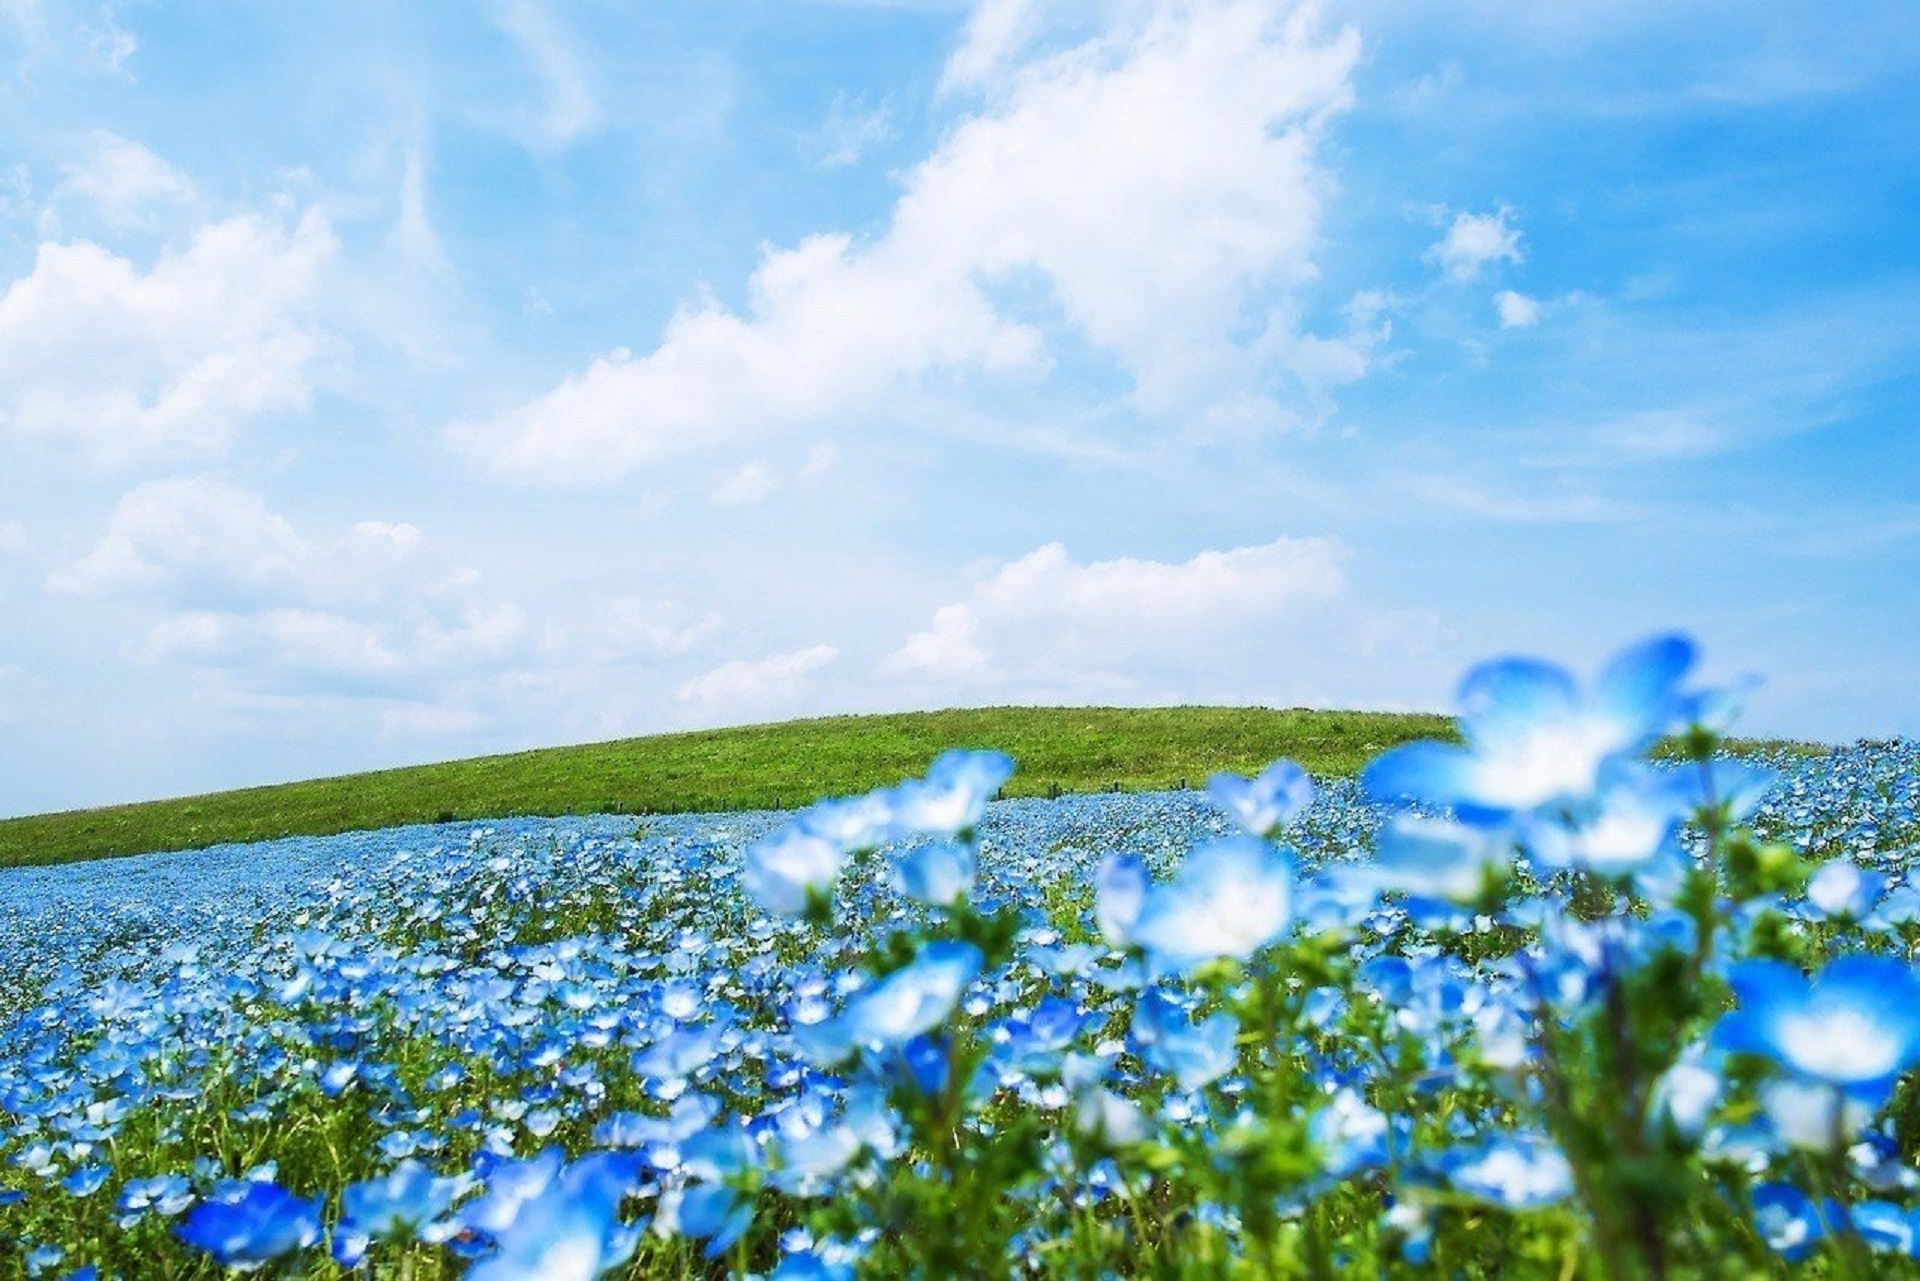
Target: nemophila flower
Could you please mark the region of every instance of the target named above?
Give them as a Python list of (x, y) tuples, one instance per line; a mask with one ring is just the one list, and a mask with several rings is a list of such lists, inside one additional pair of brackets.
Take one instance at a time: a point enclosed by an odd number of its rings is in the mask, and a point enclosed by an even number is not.
[(61, 1187), (73, 1197), (82, 1198), (90, 1196), (104, 1184), (110, 1172), (109, 1167), (102, 1165), (92, 1165), (76, 1168), (61, 1180)]
[(1252, 780), (1230, 773), (1217, 773), (1209, 781), (1207, 791), (1214, 803), (1230, 814), (1242, 829), (1256, 836), (1265, 837), (1294, 821), (1311, 803), (1314, 793), (1313, 783), (1303, 769), (1294, 761), (1282, 759), (1275, 762)]
[(1308, 1127), (1310, 1139), (1322, 1160), (1324, 1173), (1332, 1179), (1343, 1179), (1358, 1170), (1386, 1164), (1388, 1158), (1389, 1120), (1384, 1114), (1367, 1103), (1357, 1090), (1344, 1088), (1335, 1092), (1311, 1118)]
[(1216, 958), (1246, 959), (1281, 936), (1292, 922), (1294, 876), (1290, 860), (1260, 839), (1242, 836), (1214, 840), (1188, 855), (1170, 882), (1150, 887), (1130, 932), (1131, 940), (1143, 948), (1158, 967), (1181, 972)]
[(639, 1231), (618, 1219), (621, 1202), (637, 1188), (637, 1164), (628, 1153), (594, 1153), (567, 1165), (535, 1194), (515, 1202), (510, 1216), (491, 1233), (497, 1250), (468, 1271), (469, 1281), (591, 1281), (626, 1262), (638, 1243)]
[(357, 1264), (372, 1240), (445, 1239), (438, 1221), (470, 1184), (462, 1177), (439, 1178), (419, 1160), (408, 1159), (385, 1176), (348, 1186), (341, 1194), (342, 1219), (334, 1228), (334, 1257), (348, 1267)]
[(1584, 692), (1566, 669), (1536, 660), (1513, 658), (1483, 664), (1470, 670), (1459, 691), (1461, 746), (1428, 741), (1409, 744), (1381, 755), (1364, 770), (1363, 781), (1369, 794), (1383, 801), (1411, 800), (1453, 809), (1465, 822), (1493, 823), (1546, 806), (1580, 803), (1593, 795), (1608, 764), (1645, 748), (1687, 709), (1678, 684), (1693, 664), (1695, 652), (1690, 639), (1664, 635), (1624, 650), (1604, 667), (1590, 692)]
[(1912, 1256), (1920, 1242), (1914, 1212), (1889, 1202), (1873, 1200), (1856, 1203), (1846, 1208), (1846, 1219), (1874, 1251)]
[(891, 795), (883, 791), (849, 798), (820, 801), (799, 815), (797, 823), (802, 830), (828, 840), (848, 852), (874, 848), (888, 840), (893, 830), (895, 819)]
[(1689, 1141), (1698, 1141), (1721, 1098), (1725, 1087), (1723, 1076), (1708, 1065), (1703, 1054), (1690, 1052), (1673, 1065), (1656, 1080), (1649, 1108), (1649, 1124), (1655, 1127), (1670, 1126), (1674, 1134)]
[[(1754, 1226), (1762, 1240), (1777, 1254), (1789, 1262), (1796, 1262), (1805, 1258), (1817, 1248), (1826, 1233), (1825, 1223), (1818, 1207), (1795, 1187), (1781, 1182), (1771, 1182), (1755, 1188), (1752, 1195)], [(1838, 1215), (1839, 1206), (1831, 1209)]]
[(1592, 799), (1562, 814), (1527, 825), (1527, 854), (1544, 874), (1571, 867), (1611, 878), (1633, 875), (1660, 858), (1679, 856), (1677, 834), (1691, 807), (1683, 791), (1674, 785), (1673, 776), (1630, 762), (1605, 771)]
[(151, 1212), (167, 1217), (175, 1216), (194, 1202), (195, 1195), (188, 1180), (182, 1175), (161, 1175), (148, 1178), (129, 1179), (123, 1186), (115, 1208), (122, 1216), (122, 1226), (129, 1226)]
[(1132, 931), (1144, 906), (1151, 881), (1145, 865), (1137, 856), (1108, 854), (1099, 864), (1095, 878), (1097, 923), (1105, 940), (1116, 946), (1123, 946), (1132, 938)]
[(1898, 1074), (1920, 1058), (1920, 977), (1905, 963), (1887, 958), (1855, 955), (1837, 959), (1812, 979), (1777, 961), (1755, 960), (1732, 965), (1728, 973), (1739, 1007), (1721, 1018), (1713, 1040), (1721, 1050), (1763, 1055), (1805, 1079), (1838, 1087), (1861, 1100), (1875, 1105), (1887, 1098)]
[(843, 1017), (845, 1027), (854, 1042), (896, 1047), (932, 1029), (944, 1021), (981, 968), (984, 959), (980, 949), (969, 943), (943, 941), (927, 944), (910, 964), (893, 972), (850, 1001)]
[(1526, 1210), (1554, 1204), (1568, 1197), (1573, 1191), (1572, 1170), (1563, 1154), (1542, 1136), (1521, 1133), (1497, 1136), (1477, 1145), (1448, 1152), (1439, 1161), (1441, 1171), (1458, 1191), (1509, 1210)]
[(1130, 1030), (1144, 1060), (1152, 1067), (1173, 1077), (1178, 1088), (1183, 1091), (1197, 1090), (1233, 1070), (1237, 1059), (1235, 1040), (1240, 1030), (1237, 1020), (1229, 1013), (1221, 1011), (1194, 1025), (1186, 1008), (1169, 998), (1160, 987), (1149, 987), (1143, 992), (1135, 1008)]
[(895, 877), (898, 888), (909, 897), (932, 906), (949, 907), (972, 891), (976, 873), (976, 860), (972, 847), (946, 841), (919, 844), (902, 853), (895, 867)]
[(1445, 820), (1397, 816), (1382, 830), (1376, 855), (1363, 874), (1378, 887), (1461, 905), (1479, 901), (1504, 882), (1510, 871), (1513, 857), (1513, 839), (1502, 831), (1491, 831)]
[(209, 1254), (222, 1265), (239, 1270), (250, 1270), (314, 1245), (321, 1237), (320, 1199), (303, 1199), (270, 1181), (249, 1182), (241, 1195), (230, 1201), (207, 1200), (198, 1205), (174, 1231), (180, 1240)]
[(1125, 1147), (1144, 1141), (1151, 1132), (1150, 1124), (1141, 1108), (1134, 1102), (1103, 1086), (1096, 1086), (1082, 1092), (1075, 1101), (1073, 1125), (1076, 1131), (1084, 1137), (1109, 1148)]
[(1776, 770), (1746, 760), (1718, 757), (1704, 763), (1690, 763), (1675, 770), (1671, 776), (1674, 785), (1692, 808), (1724, 808), (1733, 821), (1740, 822), (1751, 818), (1780, 777)]
[(924, 779), (904, 782), (891, 793), (895, 831), (964, 838), (978, 825), (987, 803), (1015, 771), (1012, 758), (998, 751), (952, 751), (942, 753), (933, 763)]
[(750, 845), (743, 856), (743, 883), (749, 895), (764, 909), (787, 916), (800, 916), (831, 900), (844, 856), (841, 846), (835, 841), (798, 827), (788, 827)]
[(1829, 1084), (1791, 1077), (1764, 1082), (1760, 1088), (1760, 1101), (1772, 1133), (1786, 1146), (1830, 1155), (1849, 1147), (1871, 1120), (1873, 1109)]
[(1807, 902), (1825, 917), (1861, 920), (1868, 916), (1878, 902), (1886, 887), (1887, 877), (1861, 869), (1857, 864), (1846, 860), (1835, 860), (1822, 865), (1810, 880), (1806, 892)]

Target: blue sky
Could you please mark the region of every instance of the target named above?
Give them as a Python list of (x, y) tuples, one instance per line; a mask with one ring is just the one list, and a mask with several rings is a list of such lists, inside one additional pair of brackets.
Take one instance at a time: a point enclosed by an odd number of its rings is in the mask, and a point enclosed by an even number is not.
[(124, 800), (490, 751), (818, 712), (1017, 702), (1445, 707), (1461, 667), (1492, 652), (1539, 652), (1584, 665), (1654, 628), (1696, 633), (1716, 675), (1764, 674), (1746, 728), (1835, 739), (1920, 731), (1920, 143), (1920, 28), (1905, 5), (1400, 3), (751, 3), (171, 6), (0, 0), (0, 814)]

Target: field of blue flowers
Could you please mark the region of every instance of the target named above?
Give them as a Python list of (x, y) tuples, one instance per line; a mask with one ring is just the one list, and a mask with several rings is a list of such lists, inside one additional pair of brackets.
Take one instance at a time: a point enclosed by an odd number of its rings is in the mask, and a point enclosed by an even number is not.
[[(1475, 668), (1460, 691), (1464, 745), (1416, 744), (1381, 756), (1358, 781), (1314, 782), (1288, 763), (1192, 792), (989, 803), (1014, 763), (993, 753), (951, 753), (902, 786), (789, 814), (531, 820), (302, 839), (0, 874), (0, 1276), (188, 1276), (266, 1267), (275, 1275), (527, 1278), (645, 1276), (1703, 1276), (1920, 1272), (1920, 1087), (1920, 886), (1907, 879), (1920, 801), (1920, 748), (1899, 742), (1761, 762), (1720, 751), (1731, 695), (1691, 688), (1692, 646), (1669, 636), (1628, 649), (1586, 684), (1548, 664), (1510, 659)], [(1666, 733), (1681, 733), (1685, 758), (1654, 764), (1644, 754)]]

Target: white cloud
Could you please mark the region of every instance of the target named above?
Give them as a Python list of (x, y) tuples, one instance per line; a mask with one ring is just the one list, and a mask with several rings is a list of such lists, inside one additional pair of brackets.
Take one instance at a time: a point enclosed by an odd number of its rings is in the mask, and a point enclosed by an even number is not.
[(763, 501), (781, 488), (783, 480), (772, 467), (763, 461), (758, 459), (749, 461), (733, 472), (714, 492), (713, 500), (717, 505), (728, 506), (752, 505)]
[(145, 483), (123, 496), (93, 552), (48, 577), (50, 592), (118, 597), (161, 611), (133, 652), (143, 660), (224, 669), (266, 688), (343, 687), (380, 677), (440, 683), (517, 657), (530, 641), (531, 632), (519, 608), (487, 598), (474, 571), (447, 562), (411, 523), (360, 521), (336, 538), (305, 537), (258, 494), (217, 479), (188, 478)]
[(837, 659), (839, 650), (831, 645), (819, 644), (796, 651), (772, 655), (761, 660), (733, 660), (679, 686), (675, 694), (678, 701), (692, 712), (705, 716), (771, 715), (790, 708), (805, 699), (807, 676)]
[(65, 177), (57, 193), (86, 201), (111, 225), (122, 227), (144, 226), (159, 214), (196, 206), (199, 194), (187, 176), (143, 145), (104, 130), (94, 133), (87, 156), (64, 169)]
[(808, 140), (808, 147), (816, 162), (826, 168), (844, 168), (858, 163), (871, 148), (892, 138), (895, 133), (886, 104), (871, 108), (860, 98), (841, 91), (835, 94), (825, 119)]
[(123, 496), (110, 518), (107, 533), (90, 554), (78, 562), (49, 576), (48, 589), (65, 594), (117, 593), (162, 586), (191, 597), (210, 590), (219, 595), (271, 591), (284, 584), (314, 553), (286, 521), (269, 511), (261, 496), (211, 478), (187, 478), (147, 482)]
[(1064, 322), (1118, 359), (1131, 376), (1133, 408), (1186, 425), (1224, 415), (1284, 426), (1328, 387), (1358, 376), (1373, 335), (1309, 339), (1286, 292), (1311, 280), (1325, 181), (1314, 162), (1323, 120), (1346, 104), (1359, 41), (1350, 31), (1322, 39), (1308, 11), (1282, 15), (1275, 3), (1223, 0), (1203, 5), (1158, 5), (1074, 46), (972, 71), (989, 104), (952, 127), (929, 157), (909, 172), (885, 232), (870, 240), (828, 233), (764, 253), (741, 313), (709, 300), (680, 310), (652, 352), (603, 355), (553, 389), (494, 419), (451, 427), (448, 441), (502, 476), (523, 482), (604, 483), (671, 455), (730, 447), (750, 437), (854, 413), (938, 373), (944, 382), (1046, 371), (1046, 334), (1000, 295), (1011, 281), (1043, 280)]
[(33, 270), (0, 293), (0, 430), (75, 448), (99, 461), (114, 462), (220, 447), (251, 417), (305, 407), (312, 393), (313, 368), (324, 342), (306, 316), (317, 280), (337, 245), (325, 218), (312, 211), (289, 228), (258, 216), (237, 217), (202, 227), (184, 250), (166, 249), (147, 271), (91, 241), (40, 245)]
[(883, 677), (965, 693), (1047, 701), (1075, 698), (1255, 698), (1278, 683), (1260, 673), (1262, 652), (1287, 662), (1287, 646), (1348, 612), (1336, 606), (1347, 590), (1346, 546), (1330, 538), (1282, 538), (1266, 545), (1204, 551), (1181, 563), (1127, 558), (1083, 563), (1074, 561), (1063, 546), (1052, 543), (996, 568), (977, 581), (965, 599), (939, 607), (928, 627), (880, 660), (876, 671)]
[(1529, 327), (1538, 323), (1542, 315), (1542, 306), (1538, 299), (1508, 289), (1494, 295), (1500, 324), (1503, 329)]
[(403, 168), (399, 196), (398, 216), (393, 234), (394, 243), (401, 253), (412, 262), (433, 271), (444, 270), (447, 264), (445, 253), (429, 212), (427, 202), (424, 154), (418, 147), (408, 151)]
[(562, 147), (591, 132), (603, 120), (599, 103), (574, 40), (541, 0), (511, 0), (500, 8), (495, 24), (518, 44), (533, 66), (546, 91), (546, 103), (527, 129), (533, 140), (544, 146)]
[(0, 555), (11, 556), (24, 555), (28, 545), (28, 537), (26, 528), (23, 522), (16, 520), (0, 521)]
[(1428, 250), (1426, 258), (1456, 280), (1467, 281), (1478, 278), (1484, 269), (1502, 262), (1518, 263), (1524, 259), (1519, 228), (1509, 222), (1511, 210), (1503, 205), (1492, 214), (1457, 213), (1444, 236)]
[(140, 144), (104, 130), (92, 134), (85, 157), (65, 166), (65, 178), (56, 194), (85, 201), (111, 227), (146, 227), (164, 213), (173, 213), (200, 204), (200, 194), (186, 175)]

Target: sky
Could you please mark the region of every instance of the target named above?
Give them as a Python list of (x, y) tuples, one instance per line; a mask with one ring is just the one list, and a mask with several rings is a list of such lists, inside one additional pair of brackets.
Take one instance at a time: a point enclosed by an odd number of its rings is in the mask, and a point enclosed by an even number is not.
[(1710, 680), (1760, 674), (1742, 730), (1838, 740), (1920, 731), (1920, 34), (1903, 0), (1836, 6), (1760, 3), (1143, 0), (690, 0), (317, 5), (0, 0), (0, 815), (124, 801), (506, 750), (829, 712), (1019, 703), (1446, 708), (1464, 666), (1497, 653), (1538, 653), (1588, 671), (1619, 646), (1660, 629), (1694, 634)]

